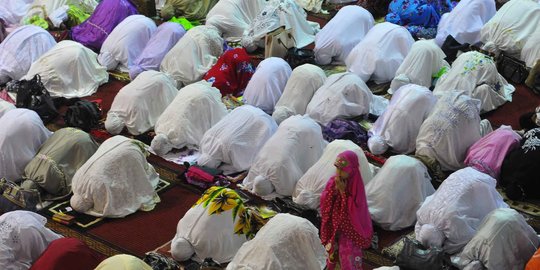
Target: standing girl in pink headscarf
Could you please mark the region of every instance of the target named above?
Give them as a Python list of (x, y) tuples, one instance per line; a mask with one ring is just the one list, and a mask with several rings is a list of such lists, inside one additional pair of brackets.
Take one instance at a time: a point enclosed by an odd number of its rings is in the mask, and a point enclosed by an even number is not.
[(370, 216), (367, 204), (363, 181), (359, 169), (358, 156), (353, 152), (348, 150), (339, 154), (334, 164), (337, 168), (336, 175), (331, 177), (324, 190), (321, 197), (321, 213), (322, 217), (321, 236), (322, 243), (325, 247), (328, 254), (327, 265), (329, 270), (338, 269), (347, 270), (358, 269), (362, 269), (362, 249), (368, 248), (371, 244), (371, 239), (373, 234), (373, 230)]

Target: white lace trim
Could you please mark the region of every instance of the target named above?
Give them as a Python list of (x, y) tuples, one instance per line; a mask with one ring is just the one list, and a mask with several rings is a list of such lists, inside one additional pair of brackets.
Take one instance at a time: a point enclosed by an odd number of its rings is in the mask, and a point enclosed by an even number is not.
[(536, 151), (538, 146), (538, 149), (540, 149), (540, 137), (539, 139), (540, 132), (540, 128), (535, 128), (525, 133), (524, 138), (526, 138), (526, 140), (522, 146), (522, 150), (523, 149), (526, 154), (530, 151)]

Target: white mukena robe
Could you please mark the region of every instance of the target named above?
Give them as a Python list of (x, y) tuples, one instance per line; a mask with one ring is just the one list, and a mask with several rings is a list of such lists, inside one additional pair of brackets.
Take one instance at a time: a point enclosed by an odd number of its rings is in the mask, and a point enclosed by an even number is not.
[(280, 124), (275, 134), (270, 138), (259, 152), (255, 159), (243, 184), (246, 188), (254, 193), (267, 198), (278, 196), (292, 196), (297, 182), (304, 174), (321, 156), (327, 143), (323, 138), (321, 128), (314, 120), (305, 115), (304, 116), (296, 115), (287, 119)]
[(267, 114), (260, 109), (249, 105), (244, 105), (235, 109), (204, 133), (200, 145), (200, 150), (201, 154), (197, 162), (200, 165), (215, 168), (221, 167), (227, 172), (238, 172), (248, 170), (251, 166), (257, 154), (269, 138), (274, 134), (277, 129), (277, 125), (271, 116)]

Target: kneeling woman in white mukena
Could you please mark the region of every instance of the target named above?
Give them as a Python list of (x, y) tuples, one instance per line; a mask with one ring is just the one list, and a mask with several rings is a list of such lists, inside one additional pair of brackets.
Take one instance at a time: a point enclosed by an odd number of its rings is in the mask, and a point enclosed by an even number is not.
[(365, 36), (375, 23), (374, 19), (370, 12), (359, 6), (349, 5), (341, 8), (338, 12), (321, 30), (315, 37), (315, 46), (314, 50), (316, 62), (321, 65), (326, 65), (330, 64), (334, 61), (338, 63), (343, 63), (351, 51)]
[(406, 154), (414, 152), (416, 145), (416, 140), (421, 126), (424, 121), (430, 114), (436, 103), (436, 98), (428, 88), (412, 84), (408, 84), (398, 89), (392, 97), (389, 105), (380, 117), (375, 122), (369, 132), (370, 137), (368, 141), (369, 150), (376, 155), (380, 155), (386, 152), (390, 148), (391, 153)]
[(160, 71), (170, 74), (177, 82), (177, 87), (181, 87), (193, 83), (200, 81), (207, 72), (211, 69), (223, 52), (223, 40), (220, 36), (218, 30), (212, 26), (196, 26), (188, 31), (164, 57), (160, 66)]
[(225, 172), (238, 172), (246, 170), (250, 168), (257, 154), (269, 138), (274, 134), (277, 129), (277, 125), (271, 116), (267, 114), (260, 109), (249, 105), (245, 105), (236, 108), (215, 125), (205, 132), (200, 144), (200, 150), (201, 154), (197, 162), (200, 165), (215, 168), (221, 167)]
[(278, 214), (269, 221), (257, 234), (255, 238), (243, 244), (227, 268), (229, 270), (241, 269), (264, 270), (277, 270), (282, 269), (301, 270), (308, 269), (312, 270), (325, 268), (326, 252), (320, 241), (317, 228), (306, 219), (288, 214)]
[(213, 26), (217, 28), (225, 39), (230, 38), (241, 38), (245, 30), (248, 29), (251, 23), (265, 6), (268, 1), (266, 0), (220, 0), (208, 13), (206, 16), (206, 20), (205, 24)]
[(105, 40), (101, 48), (98, 58), (98, 62), (109, 70), (118, 70), (122, 72), (129, 72), (129, 71), (137, 57), (139, 57), (157, 27), (155, 23), (149, 18), (142, 15), (131, 15), (118, 24)]
[(260, 62), (247, 85), (243, 95), (245, 104), (251, 105), (259, 108), (269, 114), (274, 113), (274, 107), (280, 98), (291, 75), (292, 70), (288, 63), (282, 59), (277, 57), (271, 57)]
[(409, 156), (401, 155), (397, 155), (389, 158), (380, 170), (366, 186), (366, 192), (367, 200), (372, 221), (384, 229), (394, 231), (400, 230), (414, 225), (416, 221), (416, 212), (420, 207), (426, 198), (436, 192), (431, 183), (431, 178), (425, 165), (419, 160)]
[(57, 44), (52, 35), (42, 28), (32, 25), (28, 25), (19, 27), (9, 34), (0, 44), (0, 85), (4, 84), (11, 80), (20, 80), (29, 70), (33, 62), (37, 60), (40, 56), (47, 52)]
[(73, 177), (72, 185), (73, 195), (69, 203), (76, 211), (99, 217), (124, 217), (139, 210), (151, 211), (160, 200), (154, 189), (160, 180), (152, 165), (146, 161), (147, 152), (143, 143), (139, 141), (130, 139), (123, 136), (114, 136), (103, 143), (96, 152), (76, 173)]
[(97, 55), (92, 51), (79, 43), (69, 40), (65, 40), (60, 42), (34, 62), (26, 75), (23, 79), (32, 79), (35, 74), (40, 74), (43, 85), (50, 93), (52, 97), (61, 97), (70, 98), (90, 96), (95, 93), (100, 85), (106, 83), (109, 77), (106, 69), (97, 62)]
[(450, 175), (441, 185), (434, 194), (428, 197), (417, 212), (417, 222), (415, 226), (415, 231), (416, 239), (420, 241), (425, 247), (436, 247), (443, 248), (447, 253), (452, 254), (459, 251), (473, 238), (484, 218), (492, 211), (498, 208), (508, 208), (508, 206), (496, 189), (496, 180), (490, 176), (469, 167), (457, 171)]
[(410, 51), (401, 64), (396, 72), (396, 75), (392, 81), (388, 93), (393, 94), (401, 87), (408, 84), (414, 84), (429, 88), (432, 86), (434, 78), (438, 78), (450, 69), (450, 65), (445, 60), (446, 55), (444, 53), (441, 48), (436, 45), (433, 40), (419, 40), (413, 44)]
[(463, 0), (458, 2), (455, 8), (451, 12), (443, 14), (439, 23), (435, 40), (435, 41), (441, 48), (448, 36), (452, 36), (455, 40), (461, 44), (476, 44), (480, 42), (480, 32), (485, 23), (486, 23), (497, 13), (495, 0)]
[(414, 40), (408, 30), (401, 26), (387, 22), (376, 25), (371, 29), (361, 42), (356, 45), (347, 57), (345, 61), (348, 71), (356, 74), (365, 82), (371, 79), (378, 83), (383, 83), (391, 81), (395, 77), (396, 72), (410, 50)]
[(511, 0), (502, 6), (497, 12), (483, 27), (481, 31), (481, 40), (483, 44), (483, 49), (497, 54), (503, 52), (513, 56), (519, 58), (522, 49), (529, 38), (536, 32), (540, 26), (540, 5), (537, 0)]
[(283, 196), (292, 196), (297, 182), (302, 176), (319, 158), (322, 154), (327, 143), (323, 138), (321, 128), (314, 120), (305, 115), (303, 116), (297, 115), (289, 118), (283, 122), (278, 128), (276, 132), (266, 143), (257, 155), (243, 183), (246, 188), (256, 194), (264, 197)]
[(539, 239), (534, 229), (528, 224), (524, 217), (514, 209), (504, 208), (500, 208), (492, 211), (489, 215), (485, 217), (476, 234), (464, 248), (462, 252), (451, 261), (461, 269), (522, 270), (535, 252), (540, 243)]
[(196, 203), (178, 222), (176, 234), (171, 243), (171, 253), (174, 259), (181, 261), (192, 259), (198, 262), (202, 262), (206, 258), (210, 257), (219, 263), (226, 263), (231, 261), (244, 242), (252, 238), (263, 225), (276, 213), (266, 208), (247, 206), (233, 189), (215, 186), (208, 189)]
[[(292, 37), (297, 48), (302, 48), (308, 45), (314, 41), (315, 35), (319, 30), (319, 24), (307, 20), (307, 14), (302, 7), (299, 6), (295, 0), (273, 0), (268, 2), (251, 23), (248, 29), (244, 31), (241, 42), (242, 46), (249, 52), (255, 51), (258, 47), (265, 48), (265, 38), (266, 34), (282, 26), (286, 29), (290, 29)], [(276, 46), (282, 46), (282, 44), (276, 44)]]
[(16, 270), (29, 269), (32, 265), (46, 249), (51, 242), (62, 237), (61, 235), (57, 234), (44, 226), (47, 222), (47, 218), (29, 211), (18, 210), (6, 213), (0, 216), (0, 269), (7, 270)]
[[(483, 133), (481, 129), (491, 129), (489, 122), (480, 120), (480, 101), (469, 97), (464, 91), (448, 91), (438, 100), (433, 111), (429, 117), (425, 120), (420, 128), (416, 141), (416, 155), (423, 155), (436, 160), (440, 163), (442, 170), (457, 170), (464, 167), (464, 162), (468, 148), (481, 138)], [(488, 124), (489, 128), (483, 128), (484, 123)]]
[(201, 81), (182, 88), (170, 104), (159, 117), (155, 126), (155, 131), (156, 135), (152, 141), (151, 146), (154, 151), (159, 155), (164, 155), (173, 149), (180, 149), (186, 146), (190, 148), (198, 148), (205, 132), (217, 123), (227, 115), (227, 110), (221, 99), (221, 95), (218, 89), (211, 86), (211, 84), (205, 81)]
[(283, 121), (289, 117), (297, 114), (301, 115), (305, 114), (307, 106), (315, 93), (324, 83), (327, 77), (324, 72), (320, 67), (310, 64), (306, 64), (299, 66), (292, 71), (290, 78), (289, 78), (281, 96), (276, 104), (272, 117), (277, 121), (278, 125)]
[(32, 110), (24, 109), (12, 109), (3, 115), (0, 119), (0, 178), (5, 178), (8, 180), (18, 182), (22, 177), (25, 167), (32, 159), (38, 151), (41, 146), (52, 134), (44, 125), (38, 114)]
[(330, 75), (325, 82), (316, 92), (306, 108), (306, 114), (321, 124), (326, 125), (333, 120), (339, 117), (353, 117), (366, 115), (370, 112), (370, 108), (373, 100), (373, 94), (364, 82), (356, 75), (349, 72)]
[(479, 52), (473, 51), (461, 54), (452, 64), (452, 68), (438, 80), (433, 92), (437, 96), (441, 96), (444, 92), (449, 91), (458, 90), (463, 91), (472, 98), (481, 100), (481, 112), (488, 112), (497, 108), (508, 101), (512, 102), (512, 94), (516, 88), (510, 84), (498, 73), (495, 61), (490, 57)]
[(138, 135), (146, 132), (153, 128), (156, 122), (160, 116), (167, 107), (174, 99), (178, 92), (175, 81), (167, 74), (156, 71), (145, 71), (133, 81), (121, 89), (115, 97), (107, 116), (105, 123), (105, 127), (110, 134), (117, 135), (126, 127), (129, 133), (133, 135)]

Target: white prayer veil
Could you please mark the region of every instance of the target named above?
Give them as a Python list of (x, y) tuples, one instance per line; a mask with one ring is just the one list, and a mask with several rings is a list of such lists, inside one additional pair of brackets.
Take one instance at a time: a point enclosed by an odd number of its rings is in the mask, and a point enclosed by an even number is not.
[(480, 32), (485, 23), (486, 23), (497, 13), (495, 0), (461, 0), (451, 12), (443, 14), (439, 23), (435, 40), (436, 44), (441, 47), (449, 35), (453, 37), (461, 44), (469, 43), (470, 44), (476, 44), (480, 42)]
[(368, 162), (362, 149), (357, 145), (351, 141), (347, 140), (334, 140), (326, 146), (322, 155), (319, 159), (297, 182), (293, 196), (293, 202), (303, 205), (311, 209), (318, 209), (320, 204), (320, 197), (328, 181), (336, 172), (334, 162), (339, 154), (347, 150), (355, 152), (358, 157), (359, 163), (359, 169), (365, 186), (372, 180), (373, 176)]
[(216, 27), (224, 38), (241, 38), (244, 32), (255, 18), (265, 6), (268, 0), (221, 0), (207, 13), (205, 24)]
[(437, 101), (436, 97), (432, 93), (429, 89), (419, 85), (409, 84), (398, 89), (392, 97), (388, 106), (381, 116), (378, 117), (369, 132), (370, 137), (368, 141), (368, 146), (371, 152), (376, 155), (383, 154), (390, 147), (393, 153), (406, 154), (414, 152), (416, 145), (416, 140), (421, 126), (424, 121), (431, 113)]
[(395, 77), (396, 72), (408, 53), (414, 42), (414, 40), (408, 30), (404, 27), (387, 22), (376, 25), (370, 29), (366, 36), (352, 50), (346, 58), (345, 62), (349, 71), (356, 74), (365, 82), (372, 79), (378, 84), (391, 81)]
[(477, 266), (482, 269), (507, 269), (518, 270), (525, 269), (526, 264), (536, 251), (540, 241), (535, 231), (527, 222), (523, 216), (514, 209), (504, 208), (500, 208), (492, 211), (489, 215), (485, 217), (476, 234), (467, 244), (461, 253), (451, 260), (462, 269), (478, 269)]
[(227, 110), (221, 99), (221, 95), (218, 89), (211, 86), (211, 84), (205, 81), (201, 81), (182, 88), (171, 103), (163, 112), (157, 121), (155, 127), (155, 131), (156, 135), (151, 144), (153, 150), (159, 155), (163, 155), (174, 148), (180, 149), (186, 146), (193, 148), (198, 148), (205, 132), (217, 123), (227, 115)]
[(234, 234), (236, 221), (233, 217), (233, 209), (218, 213), (210, 214), (210, 204), (205, 208), (202, 203), (196, 205), (189, 209), (183, 217), (178, 221), (176, 233), (171, 243), (171, 253), (174, 259), (181, 261), (192, 259), (200, 263), (206, 258), (210, 257), (218, 263), (226, 263), (232, 260), (234, 256), (240, 248), (247, 240), (245, 234)]
[(25, 167), (32, 159), (38, 151), (41, 146), (52, 134), (44, 125), (38, 114), (32, 110), (24, 109), (12, 109), (3, 115), (0, 119), (0, 178), (5, 178), (11, 181), (19, 181), (22, 177)]
[(129, 72), (135, 61), (141, 54), (157, 27), (153, 20), (143, 15), (131, 15), (120, 22), (106, 38), (100, 50), (100, 54), (98, 56), (98, 62), (109, 70), (118, 70), (121, 72)]
[(56, 45), (56, 42), (50, 33), (39, 27), (32, 25), (20, 26), (7, 36), (0, 44), (0, 86), (10, 80), (20, 80), (28, 71), (33, 62), (37, 60), (42, 55)]
[(401, 64), (396, 72), (396, 76), (392, 81), (388, 92), (391, 94), (401, 87), (407, 84), (414, 84), (430, 88), (432, 84), (432, 78), (440, 72), (444, 68), (449, 69), (450, 65), (444, 60), (446, 56), (442, 50), (437, 46), (433, 40), (419, 40), (413, 44), (410, 51)]
[(515, 56), (519, 58), (520, 53), (528, 39), (540, 28), (540, 6), (537, 0), (512, 0), (503, 5), (491, 19), (484, 26), (481, 31), (481, 40), (484, 44), (483, 49), (497, 54), (502, 51)]
[(60, 42), (43, 55), (31, 65), (30, 69), (23, 79), (30, 79), (36, 74), (40, 75), (44, 86), (50, 93), (52, 97), (59, 97), (72, 98), (89, 96), (95, 93), (100, 85), (108, 82), (108, 74), (105, 68), (98, 64), (97, 60), (97, 56), (93, 51), (74, 41), (65, 40)]
[(540, 43), (540, 31), (535, 31), (528, 39), (525, 44), (521, 52), (521, 59), (526, 63), (527, 67), (528, 67), (532, 68), (540, 58), (540, 46), (538, 46)]
[(370, 12), (360, 6), (352, 5), (342, 7), (338, 12), (317, 34), (315, 38), (315, 46), (314, 50), (316, 62), (321, 65), (327, 65), (335, 61), (342, 64), (352, 50), (365, 36), (374, 25), (375, 21)]
[(143, 143), (123, 136), (114, 136), (103, 143), (96, 152), (76, 173), (73, 177), (72, 184), (73, 195), (69, 203), (76, 211), (99, 217), (123, 217), (139, 210), (151, 211), (160, 200), (154, 189), (160, 180), (152, 165), (146, 161), (146, 151)]
[(476, 233), (483, 219), (493, 210), (499, 208), (508, 208), (508, 206), (496, 189), (496, 180), (490, 176), (469, 167), (457, 171), (450, 175), (439, 187), (435, 193), (427, 198), (417, 212), (417, 222), (415, 226), (415, 231), (416, 239), (422, 243), (426, 247), (434, 246), (443, 248), (445, 252), (452, 254), (462, 249), (473, 237)]
[(272, 116), (279, 125), (284, 120), (293, 115), (301, 115), (305, 114), (308, 103), (310, 102), (314, 94), (324, 83), (327, 77), (324, 72), (320, 67), (310, 64), (305, 64), (295, 68), (292, 72), (289, 78), (281, 96), (276, 104)]
[(421, 127), (416, 140), (416, 155), (423, 155), (437, 160), (440, 164), (443, 170), (450, 170), (454, 171), (464, 167), (464, 162), (468, 148), (482, 137), (480, 131), (480, 101), (476, 99), (472, 99), (462, 91), (447, 91), (438, 100), (432, 113), (424, 122)]
[(0, 5), (0, 17), (6, 23), (8, 28), (15, 28), (20, 25), (20, 22), (22, 18), (26, 13), (34, 0), (2, 0), (2, 5)]
[(270, 137), (274, 134), (277, 129), (277, 125), (271, 116), (259, 109), (250, 105), (244, 105), (235, 109), (216, 124), (205, 132), (200, 144), (200, 149), (201, 155), (197, 161), (199, 165), (215, 168), (219, 167), (222, 163), (231, 168), (225, 168), (231, 172), (239, 172), (249, 169), (256, 155)]
[(515, 90), (515, 87), (508, 83), (497, 71), (497, 67), (495, 61), (490, 57), (479, 52), (473, 51), (461, 54), (452, 64), (452, 68), (438, 80), (433, 92), (437, 97), (448, 91), (456, 90), (464, 91), (470, 97), (481, 100), (481, 112), (487, 112), (493, 110), (508, 101), (512, 102), (512, 94)]
[(251, 105), (261, 109), (267, 113), (272, 114), (274, 110), (274, 107), (280, 98), (290, 76), (292, 72), (291, 68), (288, 63), (281, 58), (275, 57), (271, 57), (264, 60), (258, 65), (254, 74), (248, 83), (244, 92), (243, 96), (245, 104)]
[(267, 4), (251, 23), (248, 29), (245, 30), (241, 42), (243, 47), (249, 52), (253, 52), (259, 47), (264, 47), (264, 42), (266, 34), (284, 25), (286, 29), (291, 29), (293, 37), (295, 41), (296, 47), (301, 48), (306, 46), (313, 42), (316, 34), (319, 30), (319, 24), (307, 21), (307, 13), (293, 0), (270, 0)]
[(332, 75), (328, 77), (324, 84), (316, 91), (306, 108), (306, 112), (311, 118), (324, 125), (339, 117), (352, 117), (366, 115), (369, 113), (371, 104), (373, 99), (373, 95), (366, 83), (353, 73), (347, 72)]
[(14, 104), (8, 102), (1, 99), (0, 100), (0, 118), (6, 113), (11, 110), (16, 108)]
[(0, 268), (4, 270), (14, 270), (29, 269), (35, 260), (37, 260), (51, 242), (62, 237), (61, 235), (57, 234), (44, 226), (47, 222), (47, 218), (33, 212), (27, 211), (18, 210), (9, 212), (0, 215)]
[(366, 192), (367, 200), (372, 221), (385, 230), (396, 231), (409, 227), (415, 224), (416, 220), (416, 213), (426, 198), (436, 192), (431, 183), (431, 178), (426, 167), (422, 162), (415, 158), (403, 155), (391, 156), (379, 171), (366, 186)]
[(243, 244), (240, 249), (226, 269), (231, 270), (237, 269), (266, 270), (291, 269), (325, 269), (326, 252), (320, 241), (317, 228), (306, 219), (288, 214), (277, 214), (258, 232), (255, 238)]
[(128, 131), (131, 135), (139, 135), (153, 128), (159, 117), (173, 100), (178, 92), (176, 88), (176, 82), (167, 74), (152, 70), (141, 73), (137, 78), (127, 85), (122, 88), (115, 97), (107, 116), (105, 123), (105, 127), (109, 133), (116, 135), (120, 133), (126, 126)]
[(188, 31), (165, 56), (161, 62), (160, 69), (162, 72), (169, 73), (177, 82), (178, 87), (180, 87), (199, 81), (217, 61), (219, 57), (223, 52), (223, 41), (216, 27), (210, 26), (196, 26)]
[(304, 116), (296, 115), (285, 120), (278, 128), (276, 132), (265, 144), (257, 155), (243, 183), (246, 188), (254, 193), (267, 198), (278, 196), (292, 196), (297, 182), (312, 165), (320, 158), (327, 143), (323, 138), (321, 128), (314, 120), (305, 115)]

